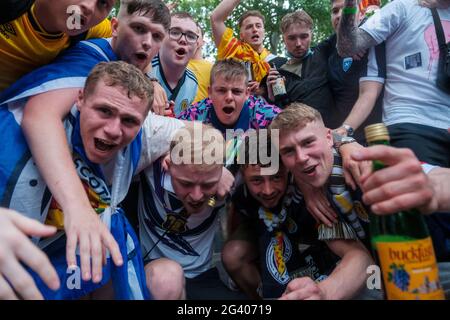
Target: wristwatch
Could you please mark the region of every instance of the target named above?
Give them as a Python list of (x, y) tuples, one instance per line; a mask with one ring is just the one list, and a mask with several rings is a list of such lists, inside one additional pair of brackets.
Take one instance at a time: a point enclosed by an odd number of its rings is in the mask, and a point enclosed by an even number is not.
[(334, 147), (338, 149), (344, 144), (356, 142), (357, 141), (353, 138), (349, 136), (344, 136), (339, 134), (335, 132), (333, 132), (333, 137)]
[(342, 126), (347, 132), (347, 136), (352, 136), (354, 132), (354, 130), (351, 126), (347, 124), (343, 124)]

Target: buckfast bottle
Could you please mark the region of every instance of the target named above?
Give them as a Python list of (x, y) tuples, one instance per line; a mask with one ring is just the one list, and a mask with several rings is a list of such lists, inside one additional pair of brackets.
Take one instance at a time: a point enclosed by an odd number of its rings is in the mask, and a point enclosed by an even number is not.
[[(383, 281), (387, 299), (394, 300), (440, 300), (445, 298), (439, 282), (438, 269), (431, 238), (423, 217), (419, 211), (414, 209), (397, 212), (391, 215), (371, 215), (370, 224), (371, 239), (372, 245), (377, 254), (383, 276)], [(371, 145), (389, 145), (389, 135), (386, 127), (381, 123), (366, 126), (365, 133), (367, 142)], [(373, 161), (373, 170), (380, 170), (386, 166), (380, 161)]]

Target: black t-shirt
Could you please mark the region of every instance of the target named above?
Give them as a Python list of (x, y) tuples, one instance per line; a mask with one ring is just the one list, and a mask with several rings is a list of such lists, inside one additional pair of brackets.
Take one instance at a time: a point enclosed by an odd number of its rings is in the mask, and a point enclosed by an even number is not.
[[(351, 111), (359, 95), (359, 81), (361, 77), (367, 77), (367, 71), (368, 51), (361, 60), (355, 60), (350, 57), (343, 58), (339, 56), (336, 47), (336, 34), (334, 34), (317, 46), (328, 53), (328, 57), (327, 65), (328, 67), (328, 80), (333, 95), (335, 108), (331, 115), (329, 123), (331, 128), (337, 128), (341, 126), (343, 122)], [(355, 131), (354, 136), (359, 142), (364, 142), (364, 127), (373, 123), (381, 122), (382, 106), (382, 98), (383, 94), (380, 94), (375, 106), (366, 121)], [(385, 54), (384, 43), (375, 47), (376, 55), (384, 58)], [(379, 65), (380, 77), (385, 77), (385, 67), (380, 60)]]
[[(241, 223), (245, 223), (249, 226), (254, 226), (258, 239), (261, 277), (263, 285), (263, 298), (277, 298), (281, 296), (290, 280), (299, 277), (309, 276), (314, 280), (321, 280), (331, 273), (339, 259), (328, 247), (323, 241), (318, 241), (317, 224), (308, 212), (301, 196), (298, 192), (294, 191), (289, 205), (284, 205), (286, 217), (279, 227), (271, 230), (267, 227), (267, 221), (260, 217), (260, 204), (245, 190), (246, 186), (240, 186), (233, 197), (233, 202), (240, 216)], [(282, 204), (270, 211), (279, 217), (283, 206)], [(280, 261), (280, 255), (285, 259)], [(282, 252), (277, 255), (277, 250)], [(290, 191), (295, 189), (291, 186)]]
[[(314, 108), (320, 112), (326, 126), (329, 126), (329, 113), (334, 109), (334, 105), (332, 93), (328, 83), (327, 74), (327, 68), (326, 61), (328, 52), (319, 48), (312, 48), (312, 53), (305, 57), (302, 63), (301, 70), (301, 76), (280, 68), (288, 60), (284, 58), (279, 58), (273, 62), (281, 75), (285, 77), (285, 85), (288, 97), (290, 102), (300, 102)], [(267, 86), (267, 75), (261, 82), (263, 86)], [(268, 100), (267, 92), (264, 97)], [(282, 108), (286, 106), (277, 105)]]

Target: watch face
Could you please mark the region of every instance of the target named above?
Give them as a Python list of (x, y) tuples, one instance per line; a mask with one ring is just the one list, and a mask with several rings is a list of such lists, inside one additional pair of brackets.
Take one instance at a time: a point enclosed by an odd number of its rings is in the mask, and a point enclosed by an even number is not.
[(333, 136), (333, 142), (336, 143), (340, 143), (342, 140), (343, 137), (345, 137), (336, 132), (332, 132)]

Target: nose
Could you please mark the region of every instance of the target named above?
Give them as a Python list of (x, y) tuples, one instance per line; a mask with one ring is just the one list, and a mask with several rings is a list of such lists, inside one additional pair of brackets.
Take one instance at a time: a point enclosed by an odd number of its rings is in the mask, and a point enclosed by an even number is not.
[(296, 38), (296, 45), (297, 47), (301, 47), (302, 46), (302, 42), (300, 38)]
[(152, 45), (152, 35), (153, 34), (149, 33), (143, 38), (142, 43), (142, 47), (144, 51), (149, 51), (151, 49)]
[(308, 160), (308, 155), (304, 152), (298, 147), (296, 150), (296, 163), (299, 164), (305, 164)]
[(121, 137), (122, 133), (121, 122), (119, 118), (114, 118), (116, 119), (110, 119), (106, 125), (104, 127), (104, 132), (109, 140), (115, 141)]
[(270, 181), (265, 181), (263, 187), (263, 193), (265, 196), (269, 196), (273, 194), (274, 190), (271, 185)]
[(194, 186), (190, 193), (190, 198), (194, 201), (201, 201), (203, 199), (204, 195), (201, 189), (201, 186), (197, 185), (195, 186)]
[(225, 101), (228, 102), (229, 102), (233, 99), (232, 92), (231, 90), (227, 90), (225, 96)]

